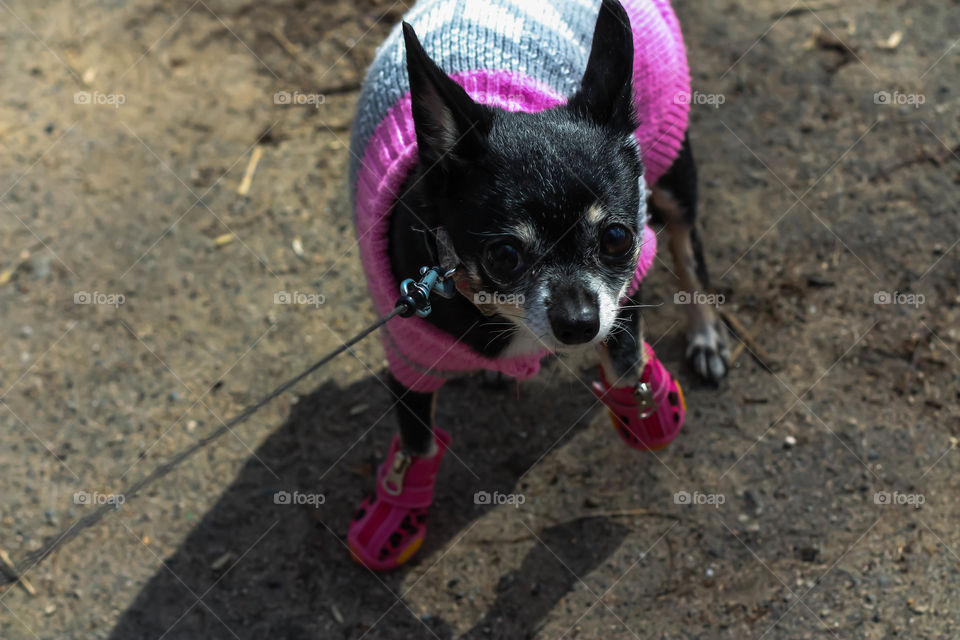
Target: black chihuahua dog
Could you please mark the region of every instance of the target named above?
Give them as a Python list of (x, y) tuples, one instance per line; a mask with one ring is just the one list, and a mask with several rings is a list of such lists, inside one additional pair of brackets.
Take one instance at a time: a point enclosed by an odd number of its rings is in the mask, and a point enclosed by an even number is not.
[[(637, 449), (656, 449), (672, 440), (682, 421), (682, 392), (643, 341), (639, 289), (632, 287), (644, 243), (648, 208), (653, 222), (665, 224), (681, 291), (703, 291), (708, 285), (701, 245), (695, 226), (697, 192), (695, 163), (686, 133), (671, 167), (646, 191), (643, 158), (634, 133), (638, 128), (633, 87), (635, 37), (628, 12), (617, 0), (603, 0), (596, 18), (589, 57), (577, 90), (567, 101), (535, 112), (509, 110), (480, 102), (430, 58), (410, 23), (402, 27), (418, 161), (398, 191), (390, 213), (387, 244), (390, 269), (397, 280), (416, 275), (422, 266), (439, 264), (451, 272), (458, 294), (448, 299), (434, 296), (431, 313), (421, 321), (491, 362), (593, 345), (600, 350), (603, 385), (596, 387), (622, 437)], [(378, 476), (377, 495), (362, 502), (347, 538), (355, 558), (375, 570), (403, 564), (421, 544), (436, 468), (450, 438), (434, 427), (435, 391), (421, 391), (391, 375), (390, 383), (397, 402), (400, 432)], [(699, 377), (716, 384), (727, 372), (728, 356), (723, 330), (711, 306), (696, 303), (688, 305), (688, 360)], [(626, 4), (667, 5), (666, 0), (624, 0)]]

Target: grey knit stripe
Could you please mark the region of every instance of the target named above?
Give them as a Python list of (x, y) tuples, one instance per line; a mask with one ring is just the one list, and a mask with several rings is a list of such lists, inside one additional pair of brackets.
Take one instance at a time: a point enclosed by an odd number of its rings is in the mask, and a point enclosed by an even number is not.
[[(599, 9), (599, 0), (422, 0), (404, 17), (415, 28), (428, 54), (449, 74), (484, 69), (516, 72), (540, 81), (560, 95), (569, 96), (575, 92), (586, 66), (594, 26)], [(398, 24), (379, 49), (366, 77), (358, 102), (358, 109), (351, 134), (350, 189), (353, 198), (360, 161), (374, 130), (409, 89), (402, 33)]]

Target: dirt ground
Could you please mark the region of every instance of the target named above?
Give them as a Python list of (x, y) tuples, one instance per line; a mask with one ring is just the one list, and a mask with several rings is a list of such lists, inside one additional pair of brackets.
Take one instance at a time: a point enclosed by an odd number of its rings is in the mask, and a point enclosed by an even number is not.
[[(664, 452), (643, 455), (623, 447), (588, 389), (596, 356), (551, 360), (537, 379), (500, 390), (468, 378), (443, 391), (436, 420), (456, 438), (442, 470), (426, 543), (416, 562), (395, 573), (375, 575), (350, 562), (343, 542), (353, 507), (367, 491), (394, 429), (378, 340), (368, 340), (136, 497), (26, 573), (36, 596), (15, 585), (0, 590), (0, 638), (345, 638), (960, 639), (960, 385), (960, 226), (957, 207), (960, 172), (960, 2), (953, 0), (814, 2), (782, 0), (677, 1), (697, 90), (691, 124), (700, 173), (707, 255), (724, 310), (751, 334), (720, 389), (698, 386), (684, 365), (682, 312), (666, 255), (646, 285), (648, 336), (685, 386), (690, 412), (682, 435)], [(0, 104), (0, 545), (16, 561), (93, 508), (75, 495), (114, 495), (373, 320), (358, 262), (345, 187), (349, 130), (358, 84), (375, 48), (406, 8), (403, 0), (301, 1), (1, 0), (0, 39), (4, 58)], [(323, 504), (274, 504), (277, 490), (324, 496)], [(275, 104), (274, 95), (281, 92), (324, 95), (323, 104)], [(279, 291), (313, 295), (318, 305), (274, 305)], [(237, 193), (252, 155), (263, 152), (246, 197)], [(513, 504), (475, 504), (479, 491), (514, 496)]]

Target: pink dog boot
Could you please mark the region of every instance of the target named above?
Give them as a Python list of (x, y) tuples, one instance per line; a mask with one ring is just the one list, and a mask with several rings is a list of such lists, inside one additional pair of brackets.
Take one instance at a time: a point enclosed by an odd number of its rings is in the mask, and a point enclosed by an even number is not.
[(613, 426), (624, 441), (633, 448), (640, 450), (660, 450), (674, 440), (682, 426), (686, 409), (685, 401), (681, 387), (656, 357), (651, 347), (645, 343), (648, 359), (639, 383), (635, 386), (610, 387), (601, 366), (601, 382), (593, 382), (593, 392), (608, 408)]
[(451, 437), (439, 428), (433, 428), (439, 451), (431, 458), (412, 457), (401, 449), (399, 438), (394, 435), (386, 460), (378, 469), (376, 497), (368, 496), (356, 510), (347, 535), (347, 542), (354, 560), (376, 571), (393, 569), (406, 562), (421, 547), (425, 534), (426, 511), (433, 499), (435, 477), (442, 458), (451, 441)]

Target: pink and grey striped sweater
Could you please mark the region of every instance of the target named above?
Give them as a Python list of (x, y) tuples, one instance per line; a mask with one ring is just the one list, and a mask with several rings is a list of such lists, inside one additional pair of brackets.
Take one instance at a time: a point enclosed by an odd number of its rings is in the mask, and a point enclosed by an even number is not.
[[(563, 103), (576, 92), (587, 65), (600, 0), (421, 0), (404, 18), (414, 26), (428, 54), (478, 102), (514, 111), (537, 112)], [(389, 216), (401, 186), (418, 161), (402, 33), (398, 24), (380, 48), (364, 82), (351, 138), (350, 189), (362, 262), (377, 313), (386, 314), (395, 306), (401, 280), (417, 274), (392, 274), (388, 252)], [(635, 133), (646, 170), (645, 181), (652, 186), (673, 163), (681, 147), (688, 121), (690, 77), (679, 23), (668, 0), (621, 0), (630, 18), (634, 39), (634, 94), (639, 126)], [(417, 317), (392, 319), (381, 333), (392, 374), (409, 389), (421, 392), (435, 391), (450, 378), (477, 369), (497, 370), (517, 379), (537, 374), (544, 353), (512, 358), (486, 358), (425, 321)], [(656, 250), (656, 237), (647, 227), (633, 289), (649, 268)]]

